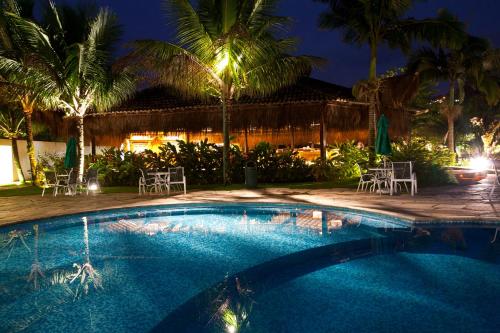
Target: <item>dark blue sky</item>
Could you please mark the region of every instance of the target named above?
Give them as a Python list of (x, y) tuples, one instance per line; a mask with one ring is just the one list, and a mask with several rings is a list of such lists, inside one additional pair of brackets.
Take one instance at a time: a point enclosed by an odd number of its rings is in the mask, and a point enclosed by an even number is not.
[[(328, 60), (327, 66), (321, 70), (314, 72), (313, 76), (323, 80), (344, 85), (351, 85), (358, 80), (366, 78), (368, 70), (369, 54), (366, 48), (346, 44), (342, 42), (340, 32), (323, 31), (317, 28), (318, 15), (327, 7), (312, 0), (282, 0), (278, 14), (291, 17), (295, 22), (289, 35), (298, 37), (300, 41), (298, 53), (319, 56)], [(469, 32), (475, 35), (487, 37), (495, 47), (500, 47), (500, 28), (498, 17), (500, 13), (500, 0), (430, 0), (416, 5), (409, 15), (419, 18), (435, 16), (439, 8), (446, 8), (467, 24)], [(98, 5), (110, 7), (117, 13), (124, 28), (124, 41), (139, 39), (156, 39), (171, 40), (172, 34), (172, 27), (168, 25), (162, 9), (162, 0), (98, 0)], [(381, 73), (390, 68), (405, 65), (405, 58), (399, 51), (382, 48), (378, 58), (378, 72)]]

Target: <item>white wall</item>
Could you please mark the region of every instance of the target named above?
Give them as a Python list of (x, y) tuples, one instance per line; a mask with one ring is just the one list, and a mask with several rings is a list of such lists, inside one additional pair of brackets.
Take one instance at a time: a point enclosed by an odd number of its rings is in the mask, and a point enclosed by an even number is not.
[[(4, 139), (0, 139), (0, 185), (10, 183), (17, 180), (17, 176), (14, 169), (11, 144), (10, 140)], [(66, 148), (66, 143), (62, 142), (34, 141), (35, 154), (37, 157), (47, 154), (57, 154), (61, 156), (64, 156)], [(27, 154), (26, 140), (19, 140), (17, 144), (19, 152), (20, 160), (24, 175), (26, 179), (30, 179), (30, 166)], [(104, 146), (96, 146), (96, 153), (101, 153), (103, 149), (109, 148)], [(86, 155), (91, 154), (91, 147), (86, 145), (85, 150)]]

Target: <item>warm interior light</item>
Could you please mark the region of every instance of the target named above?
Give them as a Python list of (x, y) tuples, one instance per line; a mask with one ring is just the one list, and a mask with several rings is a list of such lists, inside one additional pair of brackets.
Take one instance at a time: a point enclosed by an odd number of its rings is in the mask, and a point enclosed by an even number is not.
[(476, 157), (475, 157), (470, 160), (470, 167), (475, 170), (478, 171), (482, 171), (487, 170), (490, 166), (490, 162), (487, 158), (480, 156)]
[(322, 219), (322, 212), (320, 211), (313, 211), (313, 219)]

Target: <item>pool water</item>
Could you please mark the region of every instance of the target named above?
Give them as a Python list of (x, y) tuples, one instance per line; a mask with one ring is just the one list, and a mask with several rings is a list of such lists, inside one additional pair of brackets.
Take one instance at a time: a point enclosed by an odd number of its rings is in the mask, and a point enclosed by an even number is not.
[(194, 205), (135, 208), (67, 216), (0, 228), (0, 332), (147, 332), (152, 330), (160, 332), (305, 332), (458, 331), (495, 332), (500, 325), (497, 313), (500, 295), (499, 243), (490, 243), (496, 228), (454, 228), (430, 227), (425, 230), (410, 228), (405, 221), (351, 210), (299, 205), (235, 205)]

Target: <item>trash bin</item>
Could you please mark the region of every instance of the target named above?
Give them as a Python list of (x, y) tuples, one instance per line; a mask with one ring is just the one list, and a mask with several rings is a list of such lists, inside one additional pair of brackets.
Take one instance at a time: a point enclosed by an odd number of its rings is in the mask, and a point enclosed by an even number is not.
[(254, 162), (248, 162), (245, 167), (245, 184), (247, 188), (256, 188), (257, 186), (257, 169)]

